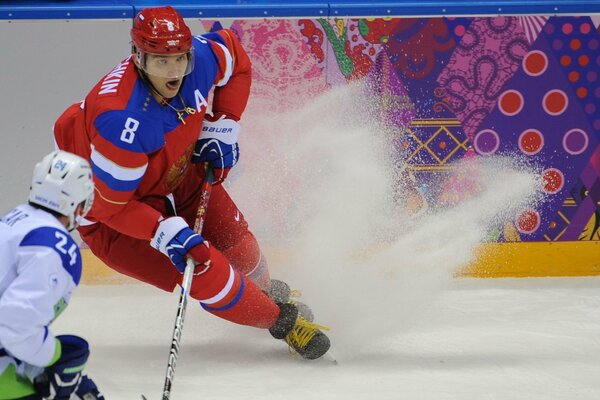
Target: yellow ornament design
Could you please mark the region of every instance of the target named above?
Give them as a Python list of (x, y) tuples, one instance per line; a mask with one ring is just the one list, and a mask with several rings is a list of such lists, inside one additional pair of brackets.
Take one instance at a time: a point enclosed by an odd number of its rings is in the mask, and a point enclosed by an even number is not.
[(193, 143), (188, 146), (184, 154), (179, 157), (169, 169), (167, 173), (164, 181), (165, 187), (169, 193), (173, 192), (182, 182), (188, 169), (195, 144)]

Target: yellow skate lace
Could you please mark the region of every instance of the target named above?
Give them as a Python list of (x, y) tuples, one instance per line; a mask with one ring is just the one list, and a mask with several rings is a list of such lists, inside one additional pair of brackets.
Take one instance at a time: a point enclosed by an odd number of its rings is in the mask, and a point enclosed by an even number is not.
[(293, 353), (294, 351), (294, 347), (304, 349), (306, 346), (312, 339), (315, 335), (317, 330), (325, 330), (329, 331), (331, 328), (310, 322), (299, 316), (294, 327), (290, 333), (285, 337), (286, 342), (288, 343), (290, 352)]
[(293, 304), (296, 305), (298, 304), (298, 300), (302, 295), (301, 291), (296, 289), (292, 289), (290, 292), (289, 297), (287, 303)]

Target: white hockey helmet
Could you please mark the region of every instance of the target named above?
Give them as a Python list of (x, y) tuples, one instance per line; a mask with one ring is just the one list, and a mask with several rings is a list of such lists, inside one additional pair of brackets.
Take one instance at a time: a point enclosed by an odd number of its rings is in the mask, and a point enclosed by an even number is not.
[(80, 218), (85, 216), (91, 208), (94, 195), (94, 187), (90, 165), (84, 158), (65, 151), (59, 150), (46, 155), (34, 168), (29, 198), (29, 202), (61, 214), (69, 218), (67, 229), (71, 231), (79, 225)]

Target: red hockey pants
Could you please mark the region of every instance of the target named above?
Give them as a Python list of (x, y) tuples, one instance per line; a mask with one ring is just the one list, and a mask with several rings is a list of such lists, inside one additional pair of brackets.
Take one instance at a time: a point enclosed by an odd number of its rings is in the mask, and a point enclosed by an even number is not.
[[(211, 245), (211, 266), (208, 271), (193, 278), (190, 296), (200, 301), (205, 309), (222, 318), (241, 324), (264, 328), (272, 326), (279, 316), (279, 308), (261, 290), (269, 287), (269, 277), (267, 265), (261, 254), (259, 246), (254, 236), (248, 229), (248, 225), (241, 212), (221, 185), (215, 185), (212, 190), (203, 230), (201, 234)], [(118, 272), (170, 292), (182, 281), (182, 274), (178, 272), (167, 257), (150, 246), (149, 242), (124, 235), (101, 223), (79, 227), (80, 234), (93, 253), (107, 265)], [(188, 171), (186, 179), (174, 194), (176, 214), (184, 218), (193, 228), (199, 198), (200, 186), (192, 171)], [(170, 214), (165, 197), (153, 197), (141, 200), (162, 212), (165, 216)]]

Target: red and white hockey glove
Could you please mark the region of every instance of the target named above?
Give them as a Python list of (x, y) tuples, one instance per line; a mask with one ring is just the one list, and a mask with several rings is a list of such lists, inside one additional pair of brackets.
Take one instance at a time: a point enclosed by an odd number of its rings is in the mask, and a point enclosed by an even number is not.
[(218, 113), (214, 117), (206, 114), (199, 138), (196, 144), (192, 159), (193, 163), (206, 162), (210, 162), (214, 170), (214, 180), (213, 184), (220, 184), (225, 180), (231, 168), (236, 165), (239, 159), (239, 149), (238, 140), (241, 127), (235, 120), (229, 118), (224, 114)]
[(188, 225), (182, 217), (170, 217), (159, 222), (155, 235), (151, 238), (151, 246), (167, 255), (176, 268), (182, 273), (186, 270), (186, 257), (191, 256), (197, 265), (201, 264), (207, 267), (210, 265), (210, 256), (209, 243), (204, 240), (203, 237), (193, 231)]

